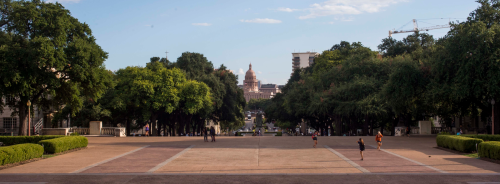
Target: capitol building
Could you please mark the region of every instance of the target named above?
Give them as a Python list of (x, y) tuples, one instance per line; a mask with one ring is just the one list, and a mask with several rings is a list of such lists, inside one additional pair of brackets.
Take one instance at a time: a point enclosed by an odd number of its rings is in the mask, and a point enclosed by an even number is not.
[(250, 63), (249, 68), (249, 69), (246, 73), (245, 78), (243, 82), (244, 83), (243, 87), (245, 100), (248, 102), (251, 99), (260, 99), (258, 98), (268, 99), (272, 98), (276, 93), (280, 93), (281, 92), (277, 84), (266, 84), (259, 86), (259, 81), (257, 80), (255, 72), (252, 70), (252, 66)]

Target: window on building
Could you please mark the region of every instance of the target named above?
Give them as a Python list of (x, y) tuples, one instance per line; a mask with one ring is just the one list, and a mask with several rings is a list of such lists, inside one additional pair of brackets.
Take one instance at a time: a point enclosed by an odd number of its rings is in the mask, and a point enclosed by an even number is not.
[(6, 128), (17, 128), (17, 118), (3, 118), (3, 127)]
[(294, 59), (296, 62), (300, 61), (300, 57), (294, 57)]
[(8, 104), (14, 103), (16, 99), (15, 98), (15, 97), (8, 95), (10, 96), (5, 96), (5, 102)]
[(206, 125), (210, 125), (209, 120), (208, 122), (207, 120)]

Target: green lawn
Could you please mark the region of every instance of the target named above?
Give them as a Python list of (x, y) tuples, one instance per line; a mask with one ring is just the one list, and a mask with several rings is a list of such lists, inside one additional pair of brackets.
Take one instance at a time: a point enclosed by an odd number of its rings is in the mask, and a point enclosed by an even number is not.
[(42, 158), (49, 158), (57, 156), (58, 155), (48, 154), (47, 155), (43, 155)]
[(464, 155), (465, 156), (473, 158), (477, 158), (478, 156), (478, 154), (476, 153), (473, 153)]

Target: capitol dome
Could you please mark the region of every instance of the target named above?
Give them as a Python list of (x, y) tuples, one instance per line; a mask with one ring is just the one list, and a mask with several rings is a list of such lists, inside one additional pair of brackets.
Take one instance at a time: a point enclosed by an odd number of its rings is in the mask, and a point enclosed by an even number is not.
[(245, 76), (245, 80), (256, 80), (256, 75), (255, 73), (252, 69), (252, 65), (250, 64), (249, 66), (249, 70), (247, 71)]
[(251, 91), (257, 92), (258, 90), (258, 81), (257, 81), (255, 72), (252, 70), (252, 66), (250, 63), (249, 68), (249, 69), (246, 73), (244, 83), (244, 91), (248, 92)]

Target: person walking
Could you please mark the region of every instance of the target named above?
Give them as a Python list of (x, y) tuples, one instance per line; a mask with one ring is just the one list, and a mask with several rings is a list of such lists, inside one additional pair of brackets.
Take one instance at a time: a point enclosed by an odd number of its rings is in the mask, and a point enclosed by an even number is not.
[(203, 130), (204, 140), (204, 142), (208, 142), (208, 136), (207, 129), (206, 126)]
[(318, 131), (316, 131), (312, 134), (312, 138), (314, 143), (313, 147), (316, 148), (317, 143), (317, 139)]
[(211, 126), (210, 131), (211, 138), (211, 142), (215, 142), (215, 130), (213, 126)]
[(382, 140), (381, 140), (383, 136), (379, 130), (378, 133), (375, 138), (376, 141), (378, 146), (377, 148), (380, 152), (380, 148), (382, 144)]
[(360, 138), (358, 142), (357, 140), (357, 142), (359, 146), (361, 158), (361, 160), (365, 159), (363, 157), (363, 152), (365, 149), (365, 147), (364, 142), (362, 138)]
[(410, 127), (407, 127), (406, 130), (406, 134), (409, 139), (410, 136)]
[(145, 136), (149, 136), (149, 124), (146, 124), (145, 128), (146, 130)]

